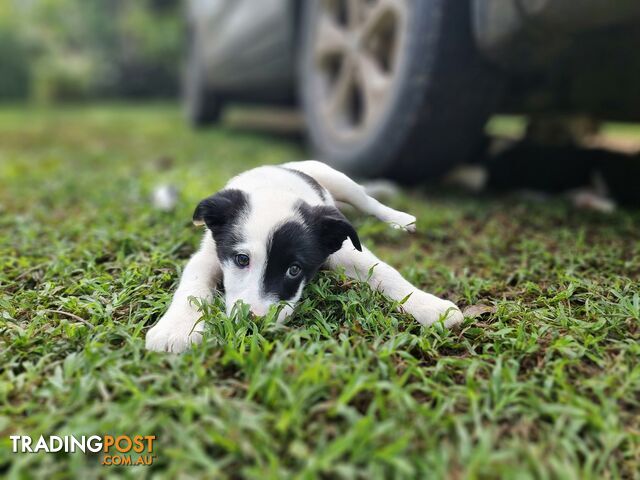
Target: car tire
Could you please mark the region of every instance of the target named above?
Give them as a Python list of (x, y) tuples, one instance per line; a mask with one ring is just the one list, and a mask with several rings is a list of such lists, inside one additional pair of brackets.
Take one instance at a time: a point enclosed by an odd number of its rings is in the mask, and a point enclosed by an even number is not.
[[(459, 0), (379, 0), (375, 2), (349, 2), (313, 0), (305, 3), (302, 14), (301, 45), (299, 60), (299, 95), (308, 129), (309, 140), (318, 158), (342, 170), (358, 176), (390, 178), (405, 183), (416, 183), (442, 174), (474, 153), (482, 138), (484, 125), (497, 106), (502, 85), (502, 75), (481, 59), (475, 48), (471, 31), (470, 2)], [(350, 12), (348, 5), (364, 5), (365, 12)], [(375, 13), (381, 20), (366, 20)], [(390, 14), (381, 13), (380, 8), (390, 8)], [(385, 40), (392, 52), (384, 53)], [(376, 84), (365, 85), (373, 77)], [(376, 34), (382, 38), (374, 42)]]
[(207, 83), (205, 63), (200, 54), (200, 45), (194, 35), (190, 35), (187, 44), (186, 61), (183, 73), (182, 84), (182, 98), (183, 108), (188, 121), (193, 127), (203, 127), (215, 124), (220, 121), (221, 117), (223, 104), (222, 99), (218, 94), (209, 87)]

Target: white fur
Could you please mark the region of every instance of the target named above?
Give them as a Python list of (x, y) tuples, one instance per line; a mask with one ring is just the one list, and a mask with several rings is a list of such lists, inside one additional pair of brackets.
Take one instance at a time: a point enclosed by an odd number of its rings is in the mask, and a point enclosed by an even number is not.
[(345, 274), (362, 281), (366, 281), (372, 288), (380, 291), (394, 300), (399, 301), (409, 297), (399, 308), (410, 314), (420, 323), (424, 325), (431, 325), (442, 319), (445, 326), (450, 327), (462, 321), (463, 317), (457, 306), (450, 301), (444, 300), (418, 289), (402, 277), (401, 273), (379, 259), (364, 246), (361, 252), (355, 249), (350, 240), (346, 239), (340, 250), (329, 257), (328, 264), (330, 269), (344, 268)]
[[(252, 198), (262, 194), (261, 200), (268, 202), (264, 205), (263, 212), (269, 213), (269, 217), (276, 219), (275, 213), (270, 213), (272, 208), (282, 210), (299, 200), (303, 200), (310, 205), (318, 205), (323, 203), (318, 197), (314, 189), (303, 179), (279, 167), (273, 166), (263, 166), (245, 172), (231, 179), (224, 188), (235, 188), (250, 194)], [(297, 162), (283, 165), (281, 167), (303, 171), (298, 168), (294, 168)], [(254, 205), (261, 205), (255, 200)]]
[[(230, 180), (226, 188), (239, 189), (249, 195), (251, 208), (248, 218), (243, 219), (245, 243), (238, 249), (250, 255), (250, 267), (241, 269), (231, 263), (220, 265), (216, 254), (215, 243), (210, 233), (206, 232), (200, 249), (189, 261), (168, 311), (147, 334), (146, 347), (151, 350), (181, 352), (191, 344), (201, 341), (202, 323), (197, 323), (201, 313), (187, 300), (191, 296), (210, 301), (213, 288), (220, 279), (224, 279), (227, 313), (231, 313), (234, 305), (241, 300), (257, 315), (264, 315), (277, 299), (265, 297), (260, 293), (260, 283), (266, 267), (266, 237), (277, 225), (295, 217), (294, 204), (301, 199), (311, 205), (334, 205), (335, 201), (349, 204), (361, 211), (372, 215), (396, 228), (415, 232), (415, 216), (392, 209), (369, 196), (362, 187), (345, 175), (318, 161), (286, 163), (283, 167), (300, 171), (313, 178), (331, 194), (323, 202), (315, 190), (305, 180), (278, 167), (260, 167), (241, 174)], [(451, 302), (439, 298), (418, 289), (403, 278), (398, 271), (381, 261), (365, 247), (360, 253), (347, 238), (340, 250), (329, 257), (326, 266), (330, 268), (343, 268), (350, 277), (367, 281), (372, 286), (397, 302), (409, 297), (400, 308), (415, 317), (421, 324), (430, 325), (440, 320), (448, 327), (461, 322), (463, 317), (459, 309)], [(293, 299), (281, 310), (277, 321), (282, 321), (293, 312), (293, 307), (301, 296), (304, 284), (301, 285)]]
[(395, 210), (381, 203), (367, 194), (364, 188), (342, 173), (318, 161), (310, 160), (306, 161), (289, 163), (282, 166), (305, 173), (313, 178), (331, 193), (333, 200), (346, 203), (365, 213), (372, 215), (396, 228), (400, 228), (411, 232), (415, 231), (416, 216)]
[(146, 348), (151, 350), (172, 352), (176, 353), (184, 351), (192, 343), (199, 343), (202, 338), (203, 322), (197, 323), (201, 315), (196, 306), (190, 301), (190, 297), (207, 301), (211, 300), (213, 290), (221, 277), (222, 271), (217, 257), (215, 243), (210, 233), (206, 232), (203, 238), (200, 249), (192, 256), (184, 270), (179, 286), (167, 311), (155, 326), (147, 332), (146, 343)]
[[(299, 198), (293, 195), (285, 181), (299, 178), (284, 172), (285, 178), (280, 176), (280, 169), (264, 167), (257, 170), (260, 175), (253, 175), (254, 171), (247, 172), (248, 175), (237, 177), (229, 184), (229, 188), (238, 188), (238, 184), (254, 187), (250, 196), (251, 210), (248, 217), (244, 221), (243, 235), (247, 240), (238, 246), (238, 252), (247, 254), (250, 258), (250, 265), (245, 268), (240, 268), (230, 261), (222, 265), (227, 310), (227, 314), (231, 313), (233, 306), (240, 300), (249, 305), (251, 312), (258, 316), (264, 316), (272, 305), (278, 302), (277, 298), (262, 295), (260, 285), (265, 273), (267, 263), (266, 238), (280, 224), (295, 217), (295, 205)], [(307, 196), (307, 201), (318, 203), (317, 194)], [(298, 185), (304, 193), (304, 187), (313, 190), (304, 181), (300, 180), (304, 185)], [(280, 187), (278, 188), (265, 188), (265, 184)], [(263, 174), (271, 175), (267, 183)], [(300, 295), (291, 300), (296, 303)], [(253, 181), (261, 178), (261, 183)], [(245, 180), (241, 183), (237, 180)]]

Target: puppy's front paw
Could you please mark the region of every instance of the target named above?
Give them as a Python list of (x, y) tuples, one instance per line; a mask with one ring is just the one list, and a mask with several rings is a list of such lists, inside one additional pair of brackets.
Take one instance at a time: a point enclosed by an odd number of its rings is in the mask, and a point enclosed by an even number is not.
[(147, 332), (145, 347), (149, 350), (163, 352), (180, 353), (184, 351), (193, 343), (200, 343), (202, 339), (203, 322), (197, 322), (198, 317), (190, 313), (180, 315), (180, 312), (167, 312), (156, 325)]
[(462, 322), (464, 318), (462, 313), (458, 307), (450, 301), (441, 299), (425, 292), (416, 289), (402, 306), (403, 310), (410, 314), (421, 324), (427, 326), (434, 324), (442, 319), (445, 327), (449, 328)]

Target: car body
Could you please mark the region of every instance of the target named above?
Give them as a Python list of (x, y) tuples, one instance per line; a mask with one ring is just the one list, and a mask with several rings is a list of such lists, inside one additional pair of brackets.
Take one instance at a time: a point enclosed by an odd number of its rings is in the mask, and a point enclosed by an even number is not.
[(471, 154), (482, 135), (482, 127), (491, 114), (502, 112), (525, 114), (585, 114), (604, 119), (640, 121), (640, 57), (631, 45), (640, 45), (640, 2), (629, 0), (455, 0), (312, 0), (305, 2), (290, 0), (192, 0), (188, 5), (189, 55), (185, 98), (195, 124), (203, 124), (217, 119), (223, 105), (236, 101), (286, 103), (299, 102), (304, 111), (311, 143), (322, 159), (355, 174), (390, 177), (411, 182), (442, 173)]

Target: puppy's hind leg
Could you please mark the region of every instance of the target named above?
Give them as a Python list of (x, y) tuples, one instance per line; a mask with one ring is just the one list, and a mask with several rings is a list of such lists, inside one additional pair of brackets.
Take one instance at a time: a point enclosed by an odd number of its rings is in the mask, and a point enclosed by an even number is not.
[(322, 186), (328, 190), (336, 201), (349, 204), (363, 212), (372, 215), (396, 228), (403, 229), (411, 232), (415, 231), (416, 216), (390, 208), (368, 195), (363, 187), (344, 174), (319, 161), (310, 160), (308, 161), (294, 162), (282, 165), (287, 168), (297, 170), (312, 177)]
[(395, 269), (378, 259), (374, 254), (364, 247), (361, 252), (354, 249), (350, 241), (346, 240), (341, 249), (330, 256), (327, 265), (330, 269), (344, 268), (345, 273), (350, 277), (361, 280), (366, 280), (370, 286), (398, 302), (409, 296), (400, 308), (410, 314), (420, 323), (424, 325), (430, 325), (442, 319), (447, 328), (462, 322), (463, 316), (457, 306), (448, 300), (444, 300), (418, 289), (409, 282)]

